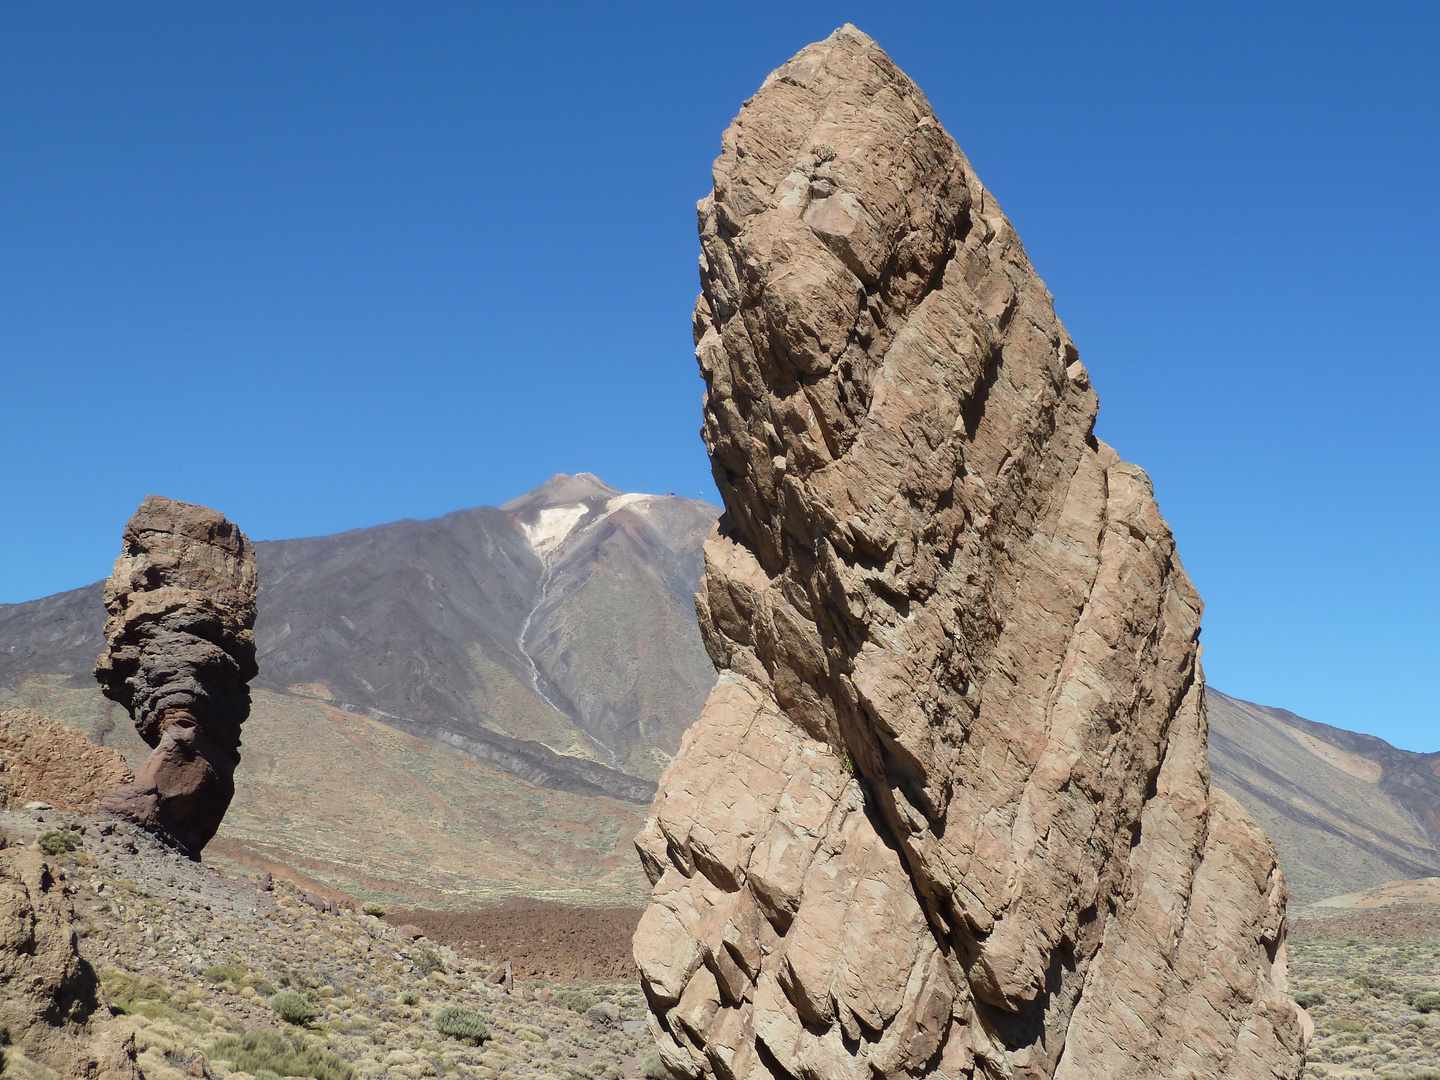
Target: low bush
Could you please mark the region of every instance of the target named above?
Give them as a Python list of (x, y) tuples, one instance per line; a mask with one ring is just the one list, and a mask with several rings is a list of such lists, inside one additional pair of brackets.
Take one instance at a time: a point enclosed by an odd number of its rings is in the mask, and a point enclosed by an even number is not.
[(74, 851), (81, 846), (81, 837), (71, 830), (52, 829), (41, 833), (36, 839), (36, 843), (42, 851), (49, 855), (54, 856)]
[(478, 1045), (489, 1038), (489, 1028), (484, 1018), (476, 1011), (463, 1006), (451, 1005), (440, 1009), (433, 1018), (435, 1028), (444, 1035), (468, 1041)]
[(420, 1000), (419, 994), (414, 991), (405, 991), (399, 996), (402, 1003), (408, 1006), (414, 1006), (418, 1004)]
[(365, 902), (362, 907), (362, 912), (367, 915), (378, 917), (383, 917), (385, 913), (385, 908), (380, 904), (373, 902)]
[(283, 989), (269, 998), (269, 1005), (280, 1017), (289, 1023), (301, 1026), (307, 1025), (314, 1021), (317, 1015), (314, 1005), (303, 995), (291, 989)]
[(261, 1080), (266, 1069), (278, 1077), (306, 1077), (315, 1080), (352, 1080), (352, 1068), (334, 1053), (312, 1043), (296, 1032), (288, 1035), (266, 1030), (251, 1030), (239, 1035), (224, 1036), (213, 1045), (209, 1053), (212, 1059), (227, 1062), (232, 1071), (246, 1071)]
[(178, 1015), (178, 1010), (171, 1002), (173, 992), (166, 982), (137, 974), (123, 973), (110, 968), (100, 974), (101, 983), (109, 1000), (112, 1012), (123, 1014), (140, 1015), (152, 1019), (173, 1018)]
[(1393, 993), (1400, 991), (1400, 985), (1394, 979), (1387, 976), (1371, 973), (1360, 973), (1352, 978), (1353, 984), (1376, 994)]
[(434, 972), (445, 972), (445, 964), (436, 952), (427, 948), (419, 950), (412, 959), (416, 967), (422, 974), (428, 975)]
[(211, 983), (218, 984), (230, 983), (237, 987), (240, 986), (248, 973), (245, 967), (235, 964), (224, 964), (210, 967), (203, 972), (204, 978)]
[(597, 996), (588, 989), (560, 989), (555, 991), (555, 999), (568, 1008), (582, 1015), (599, 1002)]
[(658, 1051), (652, 1050), (643, 1057), (641, 1065), (641, 1071), (646, 1080), (671, 1080), (671, 1075)]
[(1297, 991), (1294, 995), (1295, 1002), (1302, 1008), (1308, 1009), (1315, 1006), (1324, 1004), (1326, 1000), (1325, 995), (1319, 991)]
[(1440, 1011), (1440, 992), (1430, 991), (1416, 995), (1411, 1003), (1418, 1012), (1427, 1013)]

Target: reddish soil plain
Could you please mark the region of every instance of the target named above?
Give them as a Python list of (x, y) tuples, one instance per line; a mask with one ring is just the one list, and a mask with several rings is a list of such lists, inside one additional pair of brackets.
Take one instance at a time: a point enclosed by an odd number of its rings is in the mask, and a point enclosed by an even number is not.
[(385, 920), (393, 925), (413, 924), (433, 940), (498, 966), (511, 962), (514, 978), (590, 982), (638, 978), (630, 943), (642, 912), (634, 908), (585, 908), (538, 900), (516, 899), (500, 905), (461, 911), (398, 909), (387, 912)]

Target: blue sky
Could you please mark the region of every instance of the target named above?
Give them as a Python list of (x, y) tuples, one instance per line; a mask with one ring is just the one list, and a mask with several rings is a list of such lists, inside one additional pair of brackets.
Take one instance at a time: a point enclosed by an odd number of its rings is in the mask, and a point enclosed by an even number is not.
[(1206, 605), (1205, 665), (1218, 689), (1423, 750), (1440, 749), (1436, 700), (1440, 331), (1440, 7), (1431, 5), (641, 4), (625, 5), (8, 3), (0, 19), (0, 603), (26, 600), (104, 577), (134, 505), (151, 490), (221, 508), (257, 539), (313, 535), (506, 500), (558, 472), (593, 471), (618, 487), (715, 498), (698, 432), (700, 384), (690, 350), (689, 314), (697, 287), (694, 212), (725, 125), (770, 69), (846, 20), (870, 32), (919, 83), (1023, 237), (1101, 393), (1100, 436), (1147, 469)]

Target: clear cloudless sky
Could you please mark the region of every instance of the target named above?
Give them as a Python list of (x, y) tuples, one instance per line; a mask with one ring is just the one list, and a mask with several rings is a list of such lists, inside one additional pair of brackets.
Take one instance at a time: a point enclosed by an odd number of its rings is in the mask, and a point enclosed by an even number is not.
[(771, 69), (847, 20), (872, 34), (919, 84), (1016, 226), (1078, 345), (1102, 400), (1098, 435), (1147, 469), (1207, 608), (1203, 641), (1209, 682), (1227, 692), (1426, 751), (1438, 749), (1440, 433), (1440, 4), (634, 3), (630, 4), (2, 2), (0, 29), (0, 602), (22, 602), (105, 576), (129, 513), (151, 491), (220, 508), (258, 540), (321, 534), (507, 500), (559, 472), (592, 471), (619, 488), (717, 499), (698, 434), (701, 390), (688, 329), (697, 283), (694, 213), (725, 125)]

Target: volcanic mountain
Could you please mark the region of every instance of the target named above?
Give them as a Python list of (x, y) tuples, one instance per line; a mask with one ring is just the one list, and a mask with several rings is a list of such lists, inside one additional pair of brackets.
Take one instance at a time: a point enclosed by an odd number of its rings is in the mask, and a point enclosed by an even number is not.
[[(234, 804), (210, 852), (252, 863), (285, 863), (333, 886), (438, 905), (513, 892), (638, 902), (647, 890), (630, 845), (658, 776), (714, 684), (713, 666), (702, 648), (694, 608), (704, 541), (720, 511), (707, 503), (665, 495), (623, 494), (588, 473), (561, 475), (509, 503), (320, 537), (259, 543), (259, 665)], [(1375, 739), (1230, 697), (1209, 689), (1211, 764), (1217, 784), (1239, 799), (1275, 840), (1293, 893), (1309, 901), (1394, 880), (1440, 875), (1440, 754), (1412, 754)], [(104, 610), (100, 583), (22, 604), (0, 605), (0, 708), (31, 707), (122, 751), (136, 767), (146, 754), (123, 712), (102, 698), (90, 672), (103, 643)]]
[[(648, 803), (655, 779), (708, 694), (714, 673), (695, 632), (693, 601), (701, 570), (700, 546), (719, 512), (706, 503), (670, 496), (623, 494), (589, 474), (561, 475), (506, 505), (461, 511), (430, 521), (406, 521), (324, 537), (259, 543), (260, 615), (256, 628), (261, 689), (319, 699), (442, 745), (544, 787)], [(95, 657), (103, 647), (99, 584), (25, 604), (0, 606), (0, 686), (16, 690), (28, 676), (63, 676), (88, 690)]]

